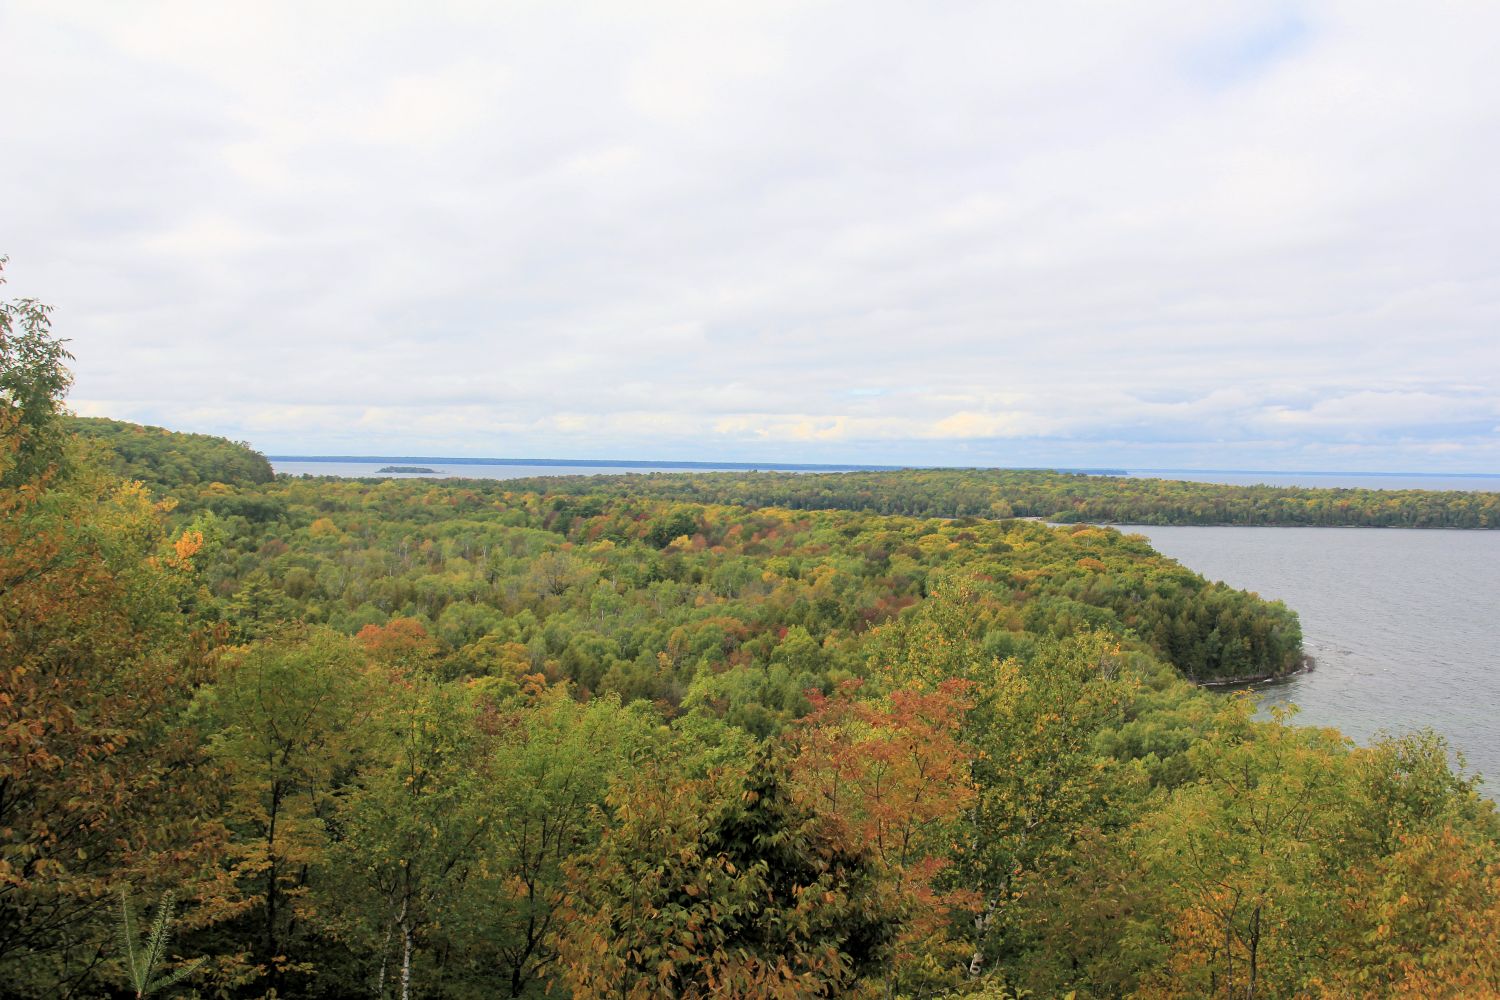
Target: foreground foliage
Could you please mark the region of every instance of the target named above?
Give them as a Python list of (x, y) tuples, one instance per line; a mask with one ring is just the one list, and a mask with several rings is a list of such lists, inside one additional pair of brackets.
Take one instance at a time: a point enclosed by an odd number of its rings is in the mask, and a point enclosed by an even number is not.
[(135, 913), (127, 894), (121, 892), (121, 948), (126, 960), (126, 984), (138, 999), (169, 990), (193, 974), (201, 964), (201, 960), (184, 964), (170, 971), (162, 970), (168, 953), (174, 909), (173, 894), (169, 891), (159, 899), (148, 935), (143, 940), (138, 929)]

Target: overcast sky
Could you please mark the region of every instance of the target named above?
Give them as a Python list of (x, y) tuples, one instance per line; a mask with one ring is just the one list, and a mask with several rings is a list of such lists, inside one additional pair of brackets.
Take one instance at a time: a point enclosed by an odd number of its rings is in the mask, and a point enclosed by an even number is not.
[(77, 357), (76, 411), (246, 438), (267, 453), (405, 454), (1274, 469), (1500, 471), (1500, 3), (1331, 3), (647, 3), (91, 3), (0, 1), (0, 253), (11, 255), (6, 293), (48, 300)]

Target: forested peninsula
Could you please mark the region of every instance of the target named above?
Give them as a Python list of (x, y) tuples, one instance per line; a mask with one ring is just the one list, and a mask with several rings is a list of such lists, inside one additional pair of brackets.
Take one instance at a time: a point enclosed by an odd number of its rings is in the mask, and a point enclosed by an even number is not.
[(1500, 493), (1453, 491), (1340, 489), (1232, 485), (1040, 470), (974, 469), (915, 469), (899, 471), (835, 473), (734, 472), (566, 477), (510, 481), (513, 488), (554, 493), (622, 494), (756, 507), (773, 506), (799, 510), (838, 509), (922, 517), (1037, 518), (1060, 523), (1171, 525), (1356, 526), (1370, 527), (1500, 529)]
[(0, 320), (0, 984), (21, 998), (158, 995), (197, 997), (1201, 998), (1493, 996), (1500, 987), (1500, 819), (1474, 777), (1453, 769), (1442, 739), (1424, 732), (1357, 746), (1335, 731), (1255, 718), (1250, 700), (1211, 694), (1192, 681), (1293, 669), (1302, 654), (1294, 611), (1205, 580), (1111, 528), (1018, 520), (1023, 495), (978, 472), (839, 477), (663, 476), (517, 482), (272, 479), (251, 450), (225, 441), (67, 418), (68, 358), (33, 303), (18, 301)]

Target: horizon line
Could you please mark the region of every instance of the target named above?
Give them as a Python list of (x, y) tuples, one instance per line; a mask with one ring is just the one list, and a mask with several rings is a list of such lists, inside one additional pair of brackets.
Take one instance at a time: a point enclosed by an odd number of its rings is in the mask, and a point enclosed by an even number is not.
[(1357, 476), (1396, 478), (1498, 478), (1500, 472), (1445, 472), (1278, 469), (1147, 467), (1095, 467), (841, 463), (758, 461), (727, 460), (603, 459), (348, 455), (266, 455), (267, 461), (290, 463), (336, 462), (360, 464), (393, 463), (429, 463), (467, 465), (564, 467), (569, 466), (611, 468), (624, 467), (788, 471), (900, 471), (926, 469), (1020, 471), (1044, 471), (1098, 475), (1117, 475), (1171, 473), (1258, 475)]
[(289, 463), (337, 462), (360, 464), (393, 463), (424, 463), (458, 465), (491, 465), (496, 466), (669, 468), (747, 471), (902, 471), (928, 469), (967, 470), (1040, 471), (1122, 476), (1127, 470), (1117, 468), (1036, 466), (1016, 467), (1003, 466), (848, 463), (823, 463), (727, 460), (723, 461), (632, 459), (557, 459), (419, 456), (317, 455), (265, 455), (267, 461)]

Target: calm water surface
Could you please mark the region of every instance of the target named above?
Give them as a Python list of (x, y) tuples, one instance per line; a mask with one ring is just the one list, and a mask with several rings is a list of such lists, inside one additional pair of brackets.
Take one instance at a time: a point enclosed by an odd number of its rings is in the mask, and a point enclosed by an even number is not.
[(1306, 723), (1335, 726), (1362, 742), (1381, 730), (1396, 734), (1428, 726), (1445, 736), (1466, 757), (1470, 768), (1491, 777), (1485, 786), (1492, 797), (1500, 787), (1500, 531), (1412, 530), (1359, 528), (1122, 526), (1120, 530), (1145, 535), (1155, 548), (1209, 578), (1285, 602), (1300, 614), (1306, 647), (1319, 661), (1316, 671), (1261, 688), (1262, 704), (1296, 703)]
[[(279, 474), (357, 478), (368, 477), (402, 479), (421, 478), (466, 478), (502, 480), (546, 476), (603, 475), (679, 472), (742, 471), (699, 467), (688, 469), (655, 466), (541, 465), (444, 464), (421, 462), (335, 462), (276, 459), (271, 462), (274, 471)], [(380, 469), (391, 464), (414, 466), (433, 469), (432, 473), (381, 473)], [(766, 466), (768, 472), (774, 466)]]

